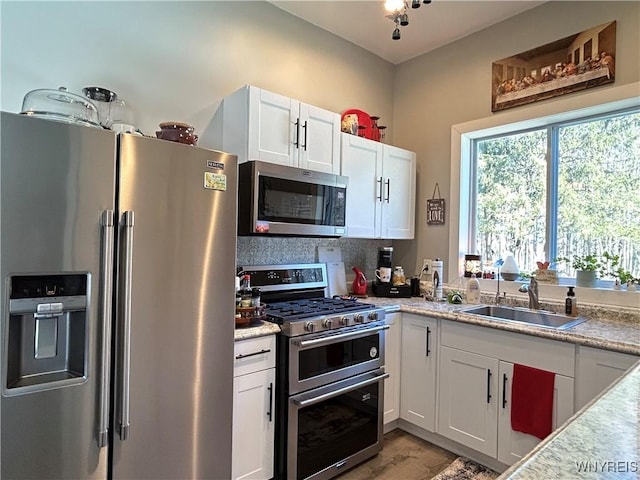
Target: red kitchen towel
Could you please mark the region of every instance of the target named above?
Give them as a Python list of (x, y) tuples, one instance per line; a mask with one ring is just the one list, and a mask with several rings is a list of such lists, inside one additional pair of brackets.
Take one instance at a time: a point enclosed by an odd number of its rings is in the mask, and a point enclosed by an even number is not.
[(543, 439), (552, 432), (552, 418), (555, 374), (550, 372), (518, 364), (514, 364), (511, 398), (511, 425), (513, 430), (532, 435)]

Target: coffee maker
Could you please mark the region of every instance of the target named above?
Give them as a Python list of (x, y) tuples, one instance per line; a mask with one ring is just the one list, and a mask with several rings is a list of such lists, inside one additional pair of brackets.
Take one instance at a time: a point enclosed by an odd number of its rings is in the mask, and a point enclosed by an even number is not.
[(375, 280), (372, 285), (372, 290), (374, 295), (380, 297), (405, 297), (407, 298), (411, 296), (411, 287), (405, 284), (401, 285), (394, 285), (392, 281), (393, 265), (393, 247), (380, 247), (378, 250), (378, 256), (377, 267), (375, 273)]

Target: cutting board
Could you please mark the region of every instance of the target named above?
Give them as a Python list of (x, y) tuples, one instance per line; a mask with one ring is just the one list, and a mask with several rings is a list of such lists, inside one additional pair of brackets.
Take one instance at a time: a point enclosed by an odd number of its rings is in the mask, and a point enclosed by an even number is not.
[(328, 285), (328, 296), (332, 297), (335, 295), (347, 295), (348, 293), (346, 281), (346, 276), (344, 262), (341, 261), (337, 262), (326, 262), (327, 269)]

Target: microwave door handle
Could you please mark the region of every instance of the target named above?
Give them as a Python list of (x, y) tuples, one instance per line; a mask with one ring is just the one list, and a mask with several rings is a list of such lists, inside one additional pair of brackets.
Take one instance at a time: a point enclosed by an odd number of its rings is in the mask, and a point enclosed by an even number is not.
[(132, 270), (133, 256), (134, 211), (125, 211), (123, 217), (123, 253), (125, 261), (124, 267), (122, 288), (123, 294), (123, 309), (122, 328), (123, 332), (122, 341), (122, 364), (119, 407), (119, 432), (120, 438), (123, 442), (128, 439), (130, 426), (130, 373), (131, 307)]
[(114, 210), (104, 210), (101, 216), (102, 249), (100, 275), (102, 336), (101, 341), (101, 363), (98, 422), (97, 441), (99, 449), (107, 446), (108, 440), (109, 412), (109, 387), (111, 352), (110, 343), (111, 335), (113, 278), (114, 234)]
[(390, 373), (383, 373), (383, 374), (364, 380), (353, 385), (343, 387), (333, 391), (310, 398), (301, 400), (299, 399), (293, 399), (294, 403), (300, 408), (307, 407), (341, 395), (349, 392), (372, 384), (390, 377)]

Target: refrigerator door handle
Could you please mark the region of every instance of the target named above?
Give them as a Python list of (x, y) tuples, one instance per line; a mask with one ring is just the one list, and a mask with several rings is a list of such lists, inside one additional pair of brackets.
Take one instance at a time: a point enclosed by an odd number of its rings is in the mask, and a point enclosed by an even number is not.
[(107, 447), (108, 439), (109, 411), (109, 392), (111, 349), (110, 341), (111, 335), (113, 279), (114, 231), (114, 210), (104, 210), (101, 216), (102, 250), (100, 271), (101, 281), (101, 313), (102, 327), (101, 350), (101, 370), (99, 398), (99, 413), (97, 437), (98, 448)]
[(123, 247), (124, 265), (122, 291), (123, 297), (123, 307), (122, 328), (123, 332), (122, 341), (122, 366), (120, 392), (119, 419), (119, 436), (122, 441), (127, 440), (129, 434), (130, 422), (130, 343), (131, 336), (130, 334), (131, 328), (131, 290), (133, 251), (134, 217), (134, 211), (125, 211), (122, 218), (123, 236)]

